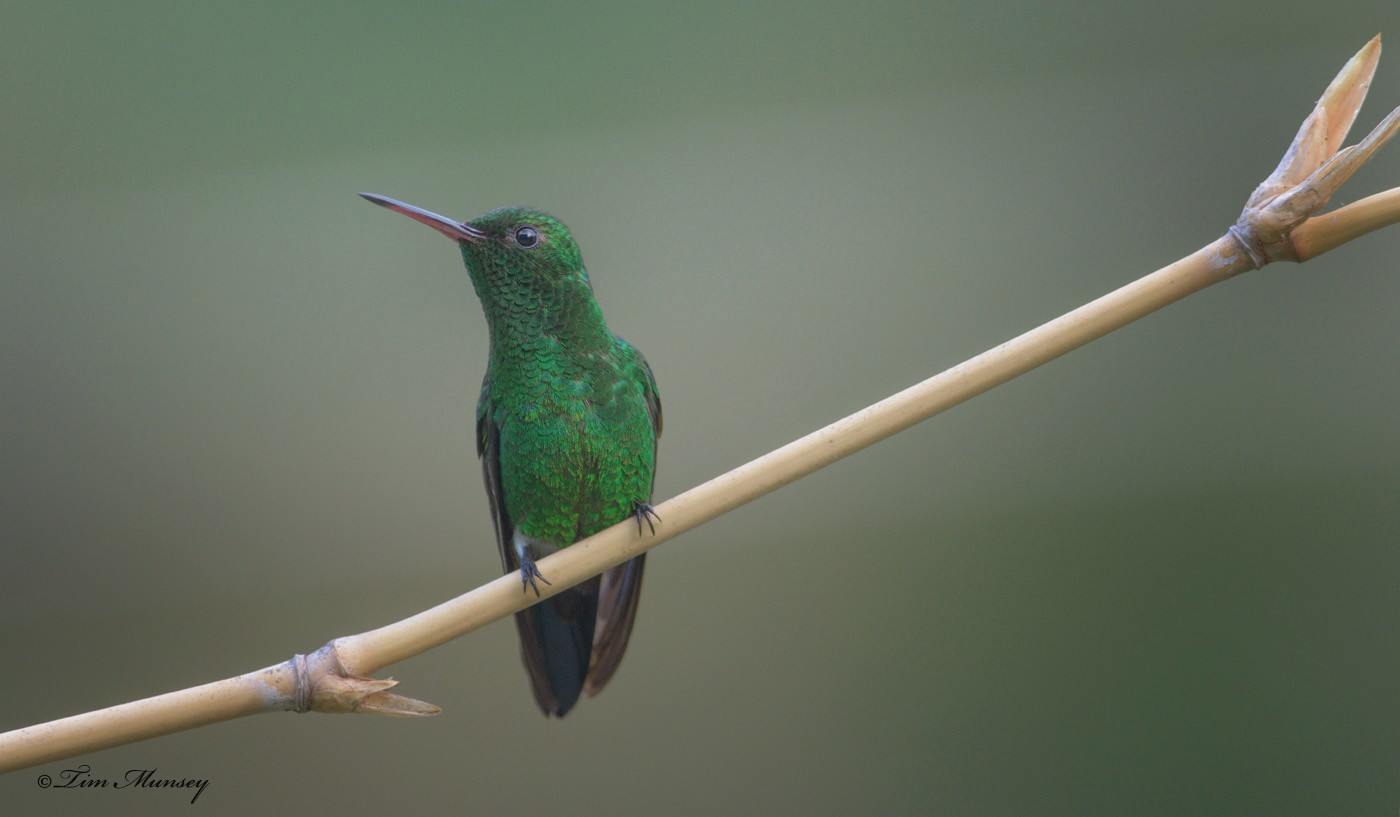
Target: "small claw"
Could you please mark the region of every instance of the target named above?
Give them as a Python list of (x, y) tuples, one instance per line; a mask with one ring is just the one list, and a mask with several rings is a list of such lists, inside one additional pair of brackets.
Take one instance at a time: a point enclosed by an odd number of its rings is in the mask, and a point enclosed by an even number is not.
[(525, 554), (522, 558), (520, 572), (521, 570), (522, 592), (533, 589), (537, 597), (541, 596), (536, 580), (542, 581), (547, 585), (553, 584), (541, 574), (535, 563), (529, 556)]
[(655, 528), (652, 520), (661, 521), (660, 515), (656, 513), (654, 508), (650, 503), (644, 502), (637, 502), (634, 513), (637, 523), (638, 535), (642, 536), (642, 523), (645, 521), (652, 534), (655, 535)]

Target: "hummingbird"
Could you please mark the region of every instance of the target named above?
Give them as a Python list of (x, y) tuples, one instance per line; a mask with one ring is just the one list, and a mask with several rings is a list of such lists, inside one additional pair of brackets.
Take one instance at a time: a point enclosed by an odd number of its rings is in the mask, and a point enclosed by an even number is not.
[[(564, 223), (539, 210), (516, 206), (498, 208), (468, 221), (457, 221), (381, 195), (361, 193), (362, 198), (425, 224), (456, 242), (485, 314), (490, 339), (488, 361), (476, 411), (476, 443), (504, 572), (519, 574), (524, 593), (549, 583), (535, 561), (619, 522), (635, 517), (639, 536), (658, 519), (651, 504), (662, 406), (651, 367), (639, 351), (609, 330), (594, 295), (578, 246)], [(625, 651), (637, 612), (645, 554), (515, 614), (523, 661), (536, 702), (546, 716), (564, 717), (584, 692), (595, 696), (613, 676)]]

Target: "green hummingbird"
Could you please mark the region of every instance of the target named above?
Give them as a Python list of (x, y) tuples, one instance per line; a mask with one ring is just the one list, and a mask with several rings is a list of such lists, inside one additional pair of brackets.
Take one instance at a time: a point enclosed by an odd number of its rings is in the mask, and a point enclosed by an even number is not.
[[(502, 207), (463, 223), (383, 196), (361, 192), (363, 198), (420, 222), (456, 241), (486, 317), (490, 336), (488, 363), (477, 407), (477, 446), (504, 571), (519, 573), (525, 592), (547, 581), (536, 566), (536, 560), (630, 517), (651, 527), (656, 515), (650, 503), (663, 412), (651, 367), (639, 351), (609, 330), (596, 300), (578, 247), (565, 225), (544, 212), (524, 207)], [(584, 691), (595, 696), (611, 678), (623, 657), (637, 611), (645, 554), (515, 614), (523, 660), (536, 701), (545, 715), (564, 716)]]

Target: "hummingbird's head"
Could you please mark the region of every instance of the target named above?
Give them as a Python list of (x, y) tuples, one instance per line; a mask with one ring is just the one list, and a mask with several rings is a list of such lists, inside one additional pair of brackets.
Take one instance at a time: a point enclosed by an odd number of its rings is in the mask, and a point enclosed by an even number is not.
[(568, 229), (562, 222), (542, 211), (518, 206), (509, 206), (490, 211), (467, 222), (466, 226), (481, 237), (459, 241), (465, 263), (475, 279), (500, 285), (509, 283), (556, 286), (588, 281), (579, 249)]
[(469, 221), (459, 222), (420, 208), (378, 194), (360, 193), (366, 200), (407, 216), (436, 230), (457, 242), (474, 280), (480, 276), (482, 282), (504, 283), (513, 279), (523, 283), (528, 279), (538, 284), (557, 284), (571, 279), (588, 283), (578, 247), (566, 226), (553, 217), (539, 210), (517, 206), (498, 208)]
[(425, 224), (457, 242), (474, 285), (490, 320), (494, 321), (509, 311), (547, 316), (551, 323), (581, 317), (578, 307), (590, 315), (598, 310), (593, 302), (591, 286), (578, 247), (566, 226), (543, 211), (517, 206), (498, 208), (463, 223), (383, 196), (361, 192), (363, 198)]

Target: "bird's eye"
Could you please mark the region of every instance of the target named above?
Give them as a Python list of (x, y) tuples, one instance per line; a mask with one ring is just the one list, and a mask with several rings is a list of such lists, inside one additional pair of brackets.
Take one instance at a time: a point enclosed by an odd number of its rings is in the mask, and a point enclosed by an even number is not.
[(539, 232), (535, 227), (528, 225), (524, 225), (515, 229), (513, 236), (515, 243), (522, 248), (531, 248), (539, 244), (541, 237)]

